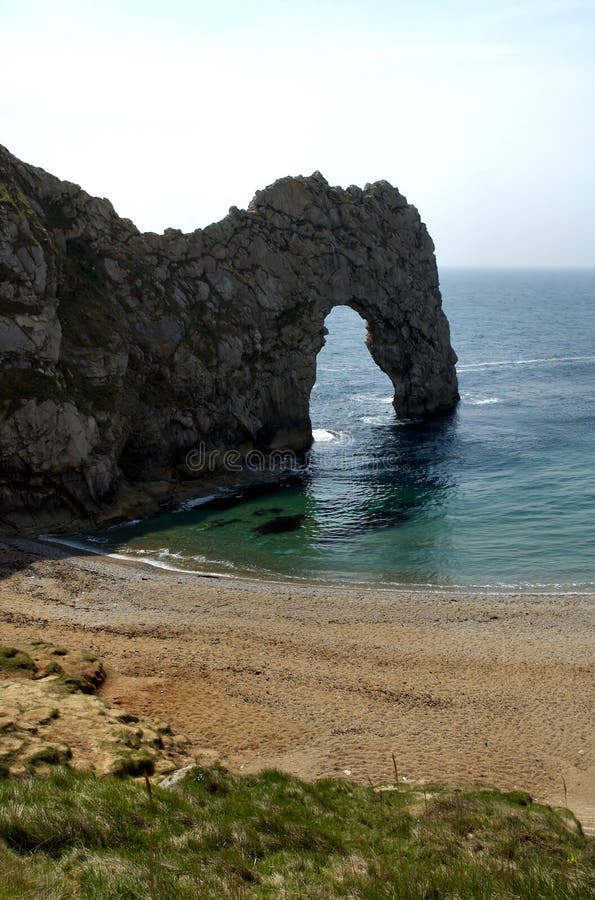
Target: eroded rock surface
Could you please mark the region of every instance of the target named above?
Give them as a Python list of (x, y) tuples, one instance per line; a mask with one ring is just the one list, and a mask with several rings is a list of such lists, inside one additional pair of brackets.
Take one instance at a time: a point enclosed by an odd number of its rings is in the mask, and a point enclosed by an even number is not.
[(190, 475), (184, 463), (188, 451), (204, 444), (206, 451), (286, 448), (300, 452), (311, 444), (309, 399), (316, 372), (316, 356), (324, 343), (324, 318), (335, 305), (349, 304), (367, 320), (369, 352), (394, 385), (394, 405), (400, 416), (424, 416), (452, 408), (459, 396), (447, 321), (442, 311), (433, 244), (415, 208), (388, 182), (344, 189), (329, 186), (321, 175), (283, 179), (256, 194), (247, 211), (233, 208), (222, 221), (187, 235), (169, 228), (163, 235), (140, 233), (129, 220), (118, 217), (110, 203), (20, 161), (0, 147), (0, 528), (27, 531), (71, 528), (76, 523), (99, 518), (131, 484), (167, 482)]
[(175, 770), (193, 760), (187, 737), (173, 734), (167, 723), (143, 720), (103, 701), (96, 693), (106, 676), (102, 663), (90, 652), (69, 650), (40, 641), (16, 648), (0, 644), (0, 778), (46, 771), (57, 765), (67, 765), (83, 770), (116, 775), (161, 775)]

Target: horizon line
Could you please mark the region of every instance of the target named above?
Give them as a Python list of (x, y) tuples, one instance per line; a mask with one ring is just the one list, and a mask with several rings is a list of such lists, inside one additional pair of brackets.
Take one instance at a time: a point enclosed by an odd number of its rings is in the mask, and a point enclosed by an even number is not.
[(438, 270), (453, 269), (496, 270), (541, 271), (595, 271), (595, 263), (589, 264), (489, 264), (441, 263), (437, 262)]

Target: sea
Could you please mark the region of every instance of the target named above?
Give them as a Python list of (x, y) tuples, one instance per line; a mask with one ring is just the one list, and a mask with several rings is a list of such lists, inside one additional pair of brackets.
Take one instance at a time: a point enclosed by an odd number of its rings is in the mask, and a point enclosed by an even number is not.
[(70, 537), (85, 547), (174, 569), (294, 581), (309, 581), (389, 588), (580, 593), (595, 589), (595, 270), (442, 269), (440, 274), (443, 306), (450, 322), (452, 342), (457, 354), (461, 401), (454, 412), (426, 421), (401, 419), (393, 407), (390, 381), (375, 365), (365, 345), (365, 322), (350, 307), (336, 307), (327, 318), (328, 338), (317, 359), (317, 378), (310, 402), (315, 442), (305, 467), (243, 487), (230, 485), (210, 497), (178, 505), (156, 516)]

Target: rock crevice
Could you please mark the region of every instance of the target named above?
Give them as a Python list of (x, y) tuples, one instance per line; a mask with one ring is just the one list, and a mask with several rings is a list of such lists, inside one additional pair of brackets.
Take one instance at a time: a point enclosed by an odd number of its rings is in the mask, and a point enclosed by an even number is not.
[(285, 448), (301, 452), (312, 443), (309, 400), (316, 373), (316, 357), (324, 342), (326, 316), (335, 305), (351, 305), (367, 322), (367, 343), (374, 360), (393, 382), (395, 408), (402, 417), (426, 416), (452, 408), (458, 399), (454, 354), (442, 308), (433, 244), (415, 208), (387, 182), (343, 189), (330, 186), (321, 175), (281, 179), (257, 194), (246, 211), (233, 207), (222, 221), (189, 234), (170, 228), (163, 235), (141, 234), (129, 220), (118, 217), (111, 204), (19, 160), (0, 147), (0, 528), (12, 530), (57, 529), (100, 516), (129, 484), (183, 477), (186, 452), (202, 443), (207, 450)]

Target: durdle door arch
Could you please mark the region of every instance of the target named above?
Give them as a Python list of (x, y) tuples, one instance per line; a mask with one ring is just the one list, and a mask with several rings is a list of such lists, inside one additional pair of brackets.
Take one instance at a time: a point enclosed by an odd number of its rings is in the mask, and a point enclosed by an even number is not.
[(344, 189), (330, 186), (321, 175), (281, 179), (256, 195), (247, 210), (232, 209), (222, 221), (188, 234), (170, 228), (161, 235), (139, 232), (129, 220), (119, 218), (110, 204), (19, 160), (0, 147), (0, 263), (3, 283), (0, 298), (0, 529), (23, 531), (68, 529), (81, 522), (98, 521), (119, 510), (132, 489), (137, 510), (143, 494), (154, 505), (161, 485), (165, 494), (187, 474), (183, 460), (198, 443), (210, 450), (306, 449), (312, 441), (308, 402), (316, 374), (316, 357), (324, 342), (324, 319), (335, 305), (349, 305), (366, 320), (371, 356), (393, 382), (395, 407), (402, 417), (428, 416), (454, 407), (458, 399), (454, 354), (441, 302), (433, 244), (415, 208), (388, 182)]
[(324, 342), (326, 316), (337, 304), (351, 307), (367, 322), (367, 344), (374, 361), (393, 383), (395, 408), (401, 417), (424, 417), (453, 408), (458, 399), (455, 352), (451, 348), (448, 322), (442, 310), (433, 243), (417, 212), (396, 190), (385, 182), (345, 191), (329, 187), (317, 173), (309, 179), (283, 179), (257, 195), (248, 212), (260, 215), (266, 228), (267, 255), (262, 261), (265, 270), (270, 266), (276, 270), (278, 308), (273, 321), (264, 320), (260, 327), (270, 348), (275, 347), (280, 366), (270, 368), (270, 394), (262, 408), (263, 427), (257, 438), (274, 446), (288, 445), (295, 449), (311, 441), (308, 402), (316, 371), (316, 357)]

